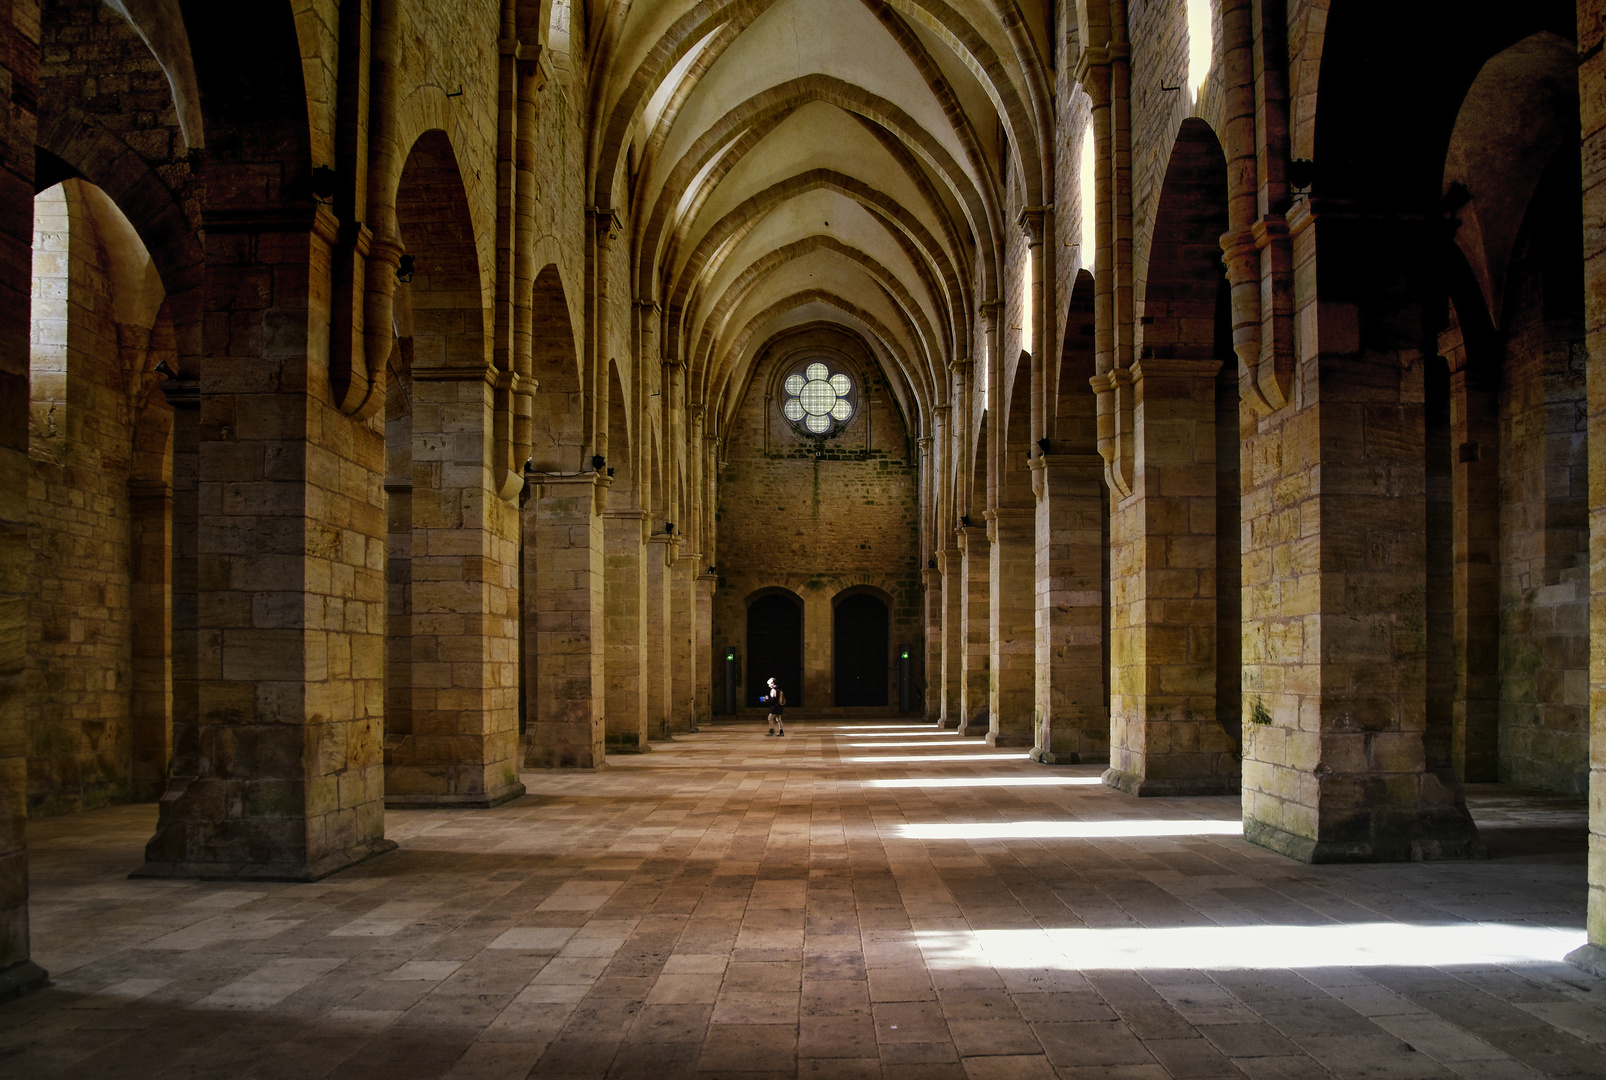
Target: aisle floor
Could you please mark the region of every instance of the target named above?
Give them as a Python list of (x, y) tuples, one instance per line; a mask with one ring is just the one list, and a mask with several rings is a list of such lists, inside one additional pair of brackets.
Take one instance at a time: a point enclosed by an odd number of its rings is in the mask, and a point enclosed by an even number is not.
[(1606, 1077), (1606, 984), (1559, 962), (1583, 937), (1585, 804), (1488, 785), (1469, 794), (1492, 857), (1472, 863), (1307, 867), (1245, 843), (1235, 798), (1135, 800), (1101, 786), (1097, 767), (1046, 767), (930, 727), (794, 722), (783, 740), (748, 724), (711, 728), (589, 773), (526, 773), (526, 798), (490, 811), (391, 811), (386, 823), (401, 849), (314, 885), (128, 880), (156, 816), (149, 804), (94, 811), (32, 823), (34, 957), (52, 973), (48, 989), (0, 1008), (0, 1074), (6, 1077), (451, 1080), (749, 1078), (964, 1080), (1383, 1077)]

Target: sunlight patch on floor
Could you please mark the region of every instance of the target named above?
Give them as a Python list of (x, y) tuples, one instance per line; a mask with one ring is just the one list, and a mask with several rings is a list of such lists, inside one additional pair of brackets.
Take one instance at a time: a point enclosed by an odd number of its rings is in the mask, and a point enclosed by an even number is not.
[(1103, 786), (1102, 776), (1022, 776), (990, 777), (924, 777), (862, 781), (863, 786), (882, 788), (964, 788), (1011, 787)]
[(1400, 923), (1282, 925), (1030, 930), (914, 931), (927, 962), (944, 961), (944, 967), (965, 958), (999, 969), (1130, 970), (1171, 969), (1209, 970), (1350, 967), (1431, 967), (1555, 963), (1587, 940), (1583, 930), (1498, 923), (1431, 925)]
[(1107, 839), (1186, 836), (1242, 836), (1243, 828), (1242, 820), (1208, 820), (1186, 819), (1164, 820), (1137, 819), (1133, 820), (1067, 821), (1007, 821), (976, 823), (910, 823), (897, 826), (899, 836), (909, 839), (932, 840), (1052, 839)]
[(947, 754), (895, 755), (862, 756), (842, 759), (849, 762), (862, 763), (934, 762), (945, 761), (965, 761), (970, 762), (1027, 760), (1028, 755), (1024, 753), (998, 753)]

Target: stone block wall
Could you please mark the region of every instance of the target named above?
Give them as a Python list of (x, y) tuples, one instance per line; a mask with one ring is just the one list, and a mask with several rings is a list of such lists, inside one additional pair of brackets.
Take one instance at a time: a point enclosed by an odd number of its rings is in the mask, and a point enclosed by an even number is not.
[(124, 369), (113, 310), (112, 283), (102, 242), (82, 182), (74, 180), (45, 192), (36, 200), (32, 334), (30, 529), (35, 589), (30, 612), (31, 667), (35, 690), (30, 707), (29, 804), (32, 815), (61, 813), (129, 800), (133, 788), (131, 516), (128, 491), (134, 435), (134, 417), (127, 387), (135, 374)]
[(721, 666), (727, 646), (734, 646), (746, 679), (746, 610), (748, 599), (760, 589), (780, 585), (805, 598), (803, 703), (810, 713), (832, 705), (832, 598), (845, 589), (866, 584), (889, 596), (889, 710), (897, 707), (896, 661), (899, 648), (906, 645), (917, 658), (925, 651), (916, 464), (910, 457), (915, 447), (886, 384), (864, 350), (859, 361), (845, 367), (828, 352), (821, 353), (830, 367), (862, 380), (858, 412), (840, 433), (820, 441), (796, 432), (779, 412), (785, 395), (771, 386), (779, 364), (788, 370), (816, 344), (829, 351), (843, 349), (843, 337), (833, 332), (792, 341), (792, 351), (756, 364), (746, 394), (726, 430), (718, 497), (719, 587), (713, 596), (712, 657)]

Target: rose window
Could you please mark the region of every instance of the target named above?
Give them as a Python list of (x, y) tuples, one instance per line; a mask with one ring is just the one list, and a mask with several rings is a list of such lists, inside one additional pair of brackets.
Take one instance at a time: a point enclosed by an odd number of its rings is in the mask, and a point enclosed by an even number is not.
[(814, 361), (803, 372), (790, 375), (784, 382), (786, 397), (782, 407), (783, 415), (789, 420), (811, 434), (824, 435), (850, 420), (854, 412), (854, 404), (850, 398), (853, 388), (851, 377), (842, 373), (831, 374), (826, 364)]

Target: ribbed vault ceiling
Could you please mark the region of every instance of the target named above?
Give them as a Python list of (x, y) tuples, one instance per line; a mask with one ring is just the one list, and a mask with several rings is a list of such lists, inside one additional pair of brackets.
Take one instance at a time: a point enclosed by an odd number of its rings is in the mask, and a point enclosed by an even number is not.
[(768, 340), (791, 327), (824, 320), (854, 331), (874, 348), (907, 416), (919, 422), (947, 398), (946, 362), (970, 354), (977, 305), (998, 297), (1008, 176), (1018, 205), (1043, 205), (1050, 186), (1040, 148), (1049, 121), (1048, 25), (1040, 0), (747, 0), (695, 3), (684, 0), (638, 0), (614, 7), (595, 59), (595, 204), (630, 210), (632, 293), (662, 306), (661, 352), (688, 364), (691, 398), (722, 412), (735, 407), (750, 366)]

